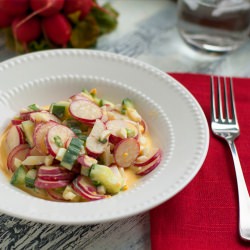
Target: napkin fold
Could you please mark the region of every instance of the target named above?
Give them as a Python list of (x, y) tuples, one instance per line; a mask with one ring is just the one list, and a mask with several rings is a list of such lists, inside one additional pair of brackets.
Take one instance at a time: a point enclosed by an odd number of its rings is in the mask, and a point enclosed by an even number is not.
[[(240, 239), (238, 231), (238, 198), (235, 174), (232, 157), (229, 148), (225, 142), (215, 137), (210, 130), (211, 135), (209, 148), (207, 156), (202, 167), (196, 176), (182, 191), (172, 198), (161, 205), (150, 211), (151, 233), (151, 242), (152, 250), (161, 250), (165, 249), (176, 250), (191, 250), (200, 249), (198, 250), (250, 249), (250, 244)], [(250, 189), (250, 79), (234, 78), (234, 86), (237, 114), (241, 132), (240, 136), (236, 141), (236, 145), (249, 191)], [(207, 118), (210, 128), (210, 87), (209, 82), (210, 76), (206, 75), (188, 74), (170, 74), (190, 91), (200, 104)]]

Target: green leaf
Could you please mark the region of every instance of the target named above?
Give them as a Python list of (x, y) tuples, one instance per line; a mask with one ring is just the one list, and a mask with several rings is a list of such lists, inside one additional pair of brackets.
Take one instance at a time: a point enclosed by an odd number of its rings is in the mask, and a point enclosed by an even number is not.
[(72, 32), (70, 40), (72, 47), (77, 48), (85, 48), (90, 47), (96, 44), (98, 36), (99, 36), (100, 32), (98, 24), (93, 16), (89, 15), (85, 17), (85, 19), (80, 22), (78, 22)]
[(78, 23), (80, 19), (79, 20), (81, 13), (81, 11), (77, 11), (75, 12), (67, 15), (67, 16), (69, 19), (73, 24), (77, 24)]
[(101, 34), (104, 34), (110, 32), (114, 29), (115, 29), (118, 23), (117, 19), (119, 14), (118, 13), (118, 12), (108, 3), (101, 7), (95, 7), (92, 9), (92, 13), (96, 20), (100, 28)]
[(28, 44), (28, 50), (31, 51), (38, 51), (45, 50), (51, 48), (51, 46), (48, 41), (45, 40), (45, 39), (41, 39), (43, 40), (33, 41)]

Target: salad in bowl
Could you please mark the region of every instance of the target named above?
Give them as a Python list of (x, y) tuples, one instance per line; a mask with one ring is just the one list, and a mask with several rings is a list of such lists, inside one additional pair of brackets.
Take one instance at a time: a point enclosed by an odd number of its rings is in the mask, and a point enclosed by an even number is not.
[(45, 106), (39, 106), (39, 104), (31, 104), (25, 108), (21, 109), (17, 116), (13, 118), (1, 137), (1, 159), (4, 172), (9, 178), (12, 185), (34, 196), (48, 200), (70, 202), (85, 202), (109, 198), (128, 189), (139, 178), (151, 172), (160, 164), (162, 157), (162, 152), (160, 148), (153, 146), (152, 139), (146, 122), (131, 99), (126, 97), (117, 103), (102, 98), (98, 95), (96, 87), (88, 90), (84, 89), (64, 100), (56, 101)]

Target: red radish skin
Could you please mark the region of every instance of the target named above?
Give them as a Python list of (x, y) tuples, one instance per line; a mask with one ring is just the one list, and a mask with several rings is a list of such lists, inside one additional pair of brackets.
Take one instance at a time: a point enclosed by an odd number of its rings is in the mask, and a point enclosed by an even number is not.
[(0, 29), (3, 28), (5, 28), (11, 26), (12, 21), (13, 19), (10, 15), (6, 14), (6, 12), (4, 10), (0, 9)]
[(99, 195), (96, 188), (87, 178), (83, 176), (79, 176), (72, 182), (71, 186), (75, 192), (85, 199), (89, 201), (91, 201), (103, 199), (109, 197), (105, 195)]
[(53, 167), (55, 166), (45, 167), (43, 166), (38, 169), (38, 171), (37, 176), (42, 179), (45, 180), (51, 181), (62, 180), (71, 180), (75, 177), (75, 173), (72, 172), (60, 167)]
[(140, 146), (137, 140), (133, 138), (128, 138), (130, 139), (125, 139), (116, 144), (114, 150), (114, 157), (116, 164), (120, 167), (127, 168), (125, 167), (130, 167), (134, 162), (138, 156), (140, 151)]
[(40, 167), (38, 171), (38, 176), (39, 174), (42, 175), (57, 175), (63, 173), (69, 173), (70, 171), (62, 167), (58, 166), (44, 166)]
[(161, 161), (161, 153), (157, 158), (148, 164), (142, 167), (136, 174), (142, 176), (147, 174), (154, 170), (160, 163)]
[(81, 20), (90, 12), (93, 5), (93, 0), (65, 0), (64, 9), (63, 7), (64, 12), (66, 15), (80, 11), (80, 20)]
[(142, 162), (138, 161), (135, 161), (133, 165), (137, 167), (142, 167), (146, 165), (147, 165), (153, 161), (158, 157), (161, 155), (161, 151), (160, 149), (156, 149), (156, 151), (151, 154), (148, 158), (148, 159)]
[(23, 121), (24, 120), (14, 119), (12, 120), (11, 121), (12, 125), (20, 125)]
[(89, 101), (89, 99), (81, 94), (81, 93), (77, 94), (76, 94), (72, 96), (69, 98), (71, 101), (84, 100)]
[(20, 112), (20, 117), (23, 121), (30, 120), (30, 115), (33, 113), (35, 113), (35, 111), (28, 111), (26, 112)]
[(26, 44), (37, 39), (41, 35), (42, 31), (40, 23), (40, 20), (36, 17), (34, 17), (28, 20), (24, 21), (22, 20), (25, 18), (21, 17), (22, 18), (18, 17), (17, 19), (16, 17), (12, 24), (12, 29), (14, 37), (20, 42)]
[(40, 178), (36, 178), (35, 183), (35, 187), (45, 189), (51, 189), (63, 187), (67, 186), (70, 182), (69, 180), (60, 180), (52, 181), (44, 180)]
[(27, 144), (21, 144), (17, 146), (8, 154), (7, 163), (7, 168), (13, 172), (15, 171), (14, 161), (15, 159), (16, 158), (22, 161), (26, 158), (28, 153), (29, 153), (29, 145)]
[(73, 101), (70, 105), (69, 110), (70, 114), (76, 119), (84, 123), (92, 123), (101, 118), (102, 116), (102, 111), (99, 106), (92, 102), (87, 100), (76, 100), (78, 101)]
[(15, 125), (13, 125), (9, 130), (6, 137), (6, 142), (8, 149), (9, 152), (14, 148), (19, 145), (25, 143), (25, 139), (24, 134), (22, 130), (19, 126)]
[(61, 148), (62, 147), (66, 148), (66, 144), (69, 139), (73, 137), (75, 137), (75, 135), (72, 130), (67, 127), (63, 125), (56, 125), (49, 129), (47, 134), (46, 137), (46, 144), (49, 152), (52, 156), (56, 156), (57, 153), (60, 147), (55, 143), (55, 139), (53, 139), (57, 136), (59, 136), (62, 144)]
[(40, 15), (43, 16), (49, 16), (57, 13), (62, 9), (64, 4), (64, 0), (30, 0), (30, 4), (32, 9), (35, 13)]
[(14, 17), (22, 15), (26, 13), (29, 7), (29, 0), (0, 0), (0, 9), (4, 10), (3, 11), (11, 16), (15, 16)]
[(66, 47), (67, 43), (70, 39), (71, 33), (71, 26), (69, 22), (66, 18), (66, 17), (59, 13), (52, 16), (47, 17), (42, 20), (42, 25), (43, 31), (45, 35), (49, 40), (57, 45), (61, 46)]

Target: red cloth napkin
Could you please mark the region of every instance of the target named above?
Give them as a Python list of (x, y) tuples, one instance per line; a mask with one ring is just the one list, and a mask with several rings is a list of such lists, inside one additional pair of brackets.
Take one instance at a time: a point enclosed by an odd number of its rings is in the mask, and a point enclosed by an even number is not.
[[(151, 231), (151, 238), (152, 250), (161, 250), (165, 249), (176, 250), (180, 249), (182, 250), (197, 249), (201, 250), (250, 249), (250, 243), (247, 243), (240, 239), (238, 232), (238, 199), (236, 182), (234, 168), (229, 148), (225, 142), (216, 138), (210, 130), (211, 138), (207, 157), (200, 171), (187, 187), (185, 187), (182, 191), (165, 203), (150, 211)], [(237, 113), (241, 131), (241, 134), (236, 143), (245, 178), (250, 191), (250, 79), (246, 79), (234, 78), (234, 85)], [(183, 74), (170, 74), (176, 79), (184, 85), (195, 97), (201, 106), (210, 125), (210, 93), (209, 76), (205, 75)]]

